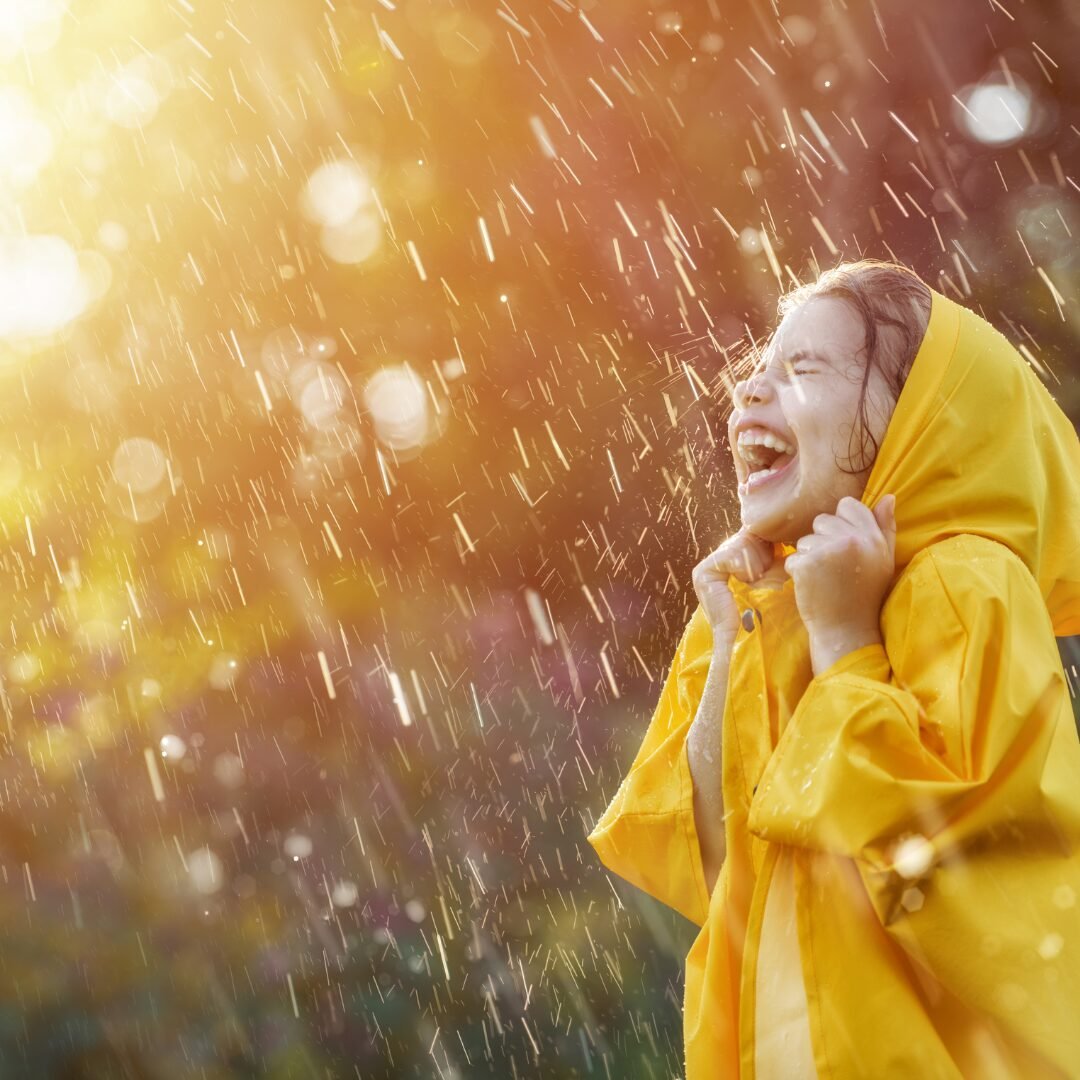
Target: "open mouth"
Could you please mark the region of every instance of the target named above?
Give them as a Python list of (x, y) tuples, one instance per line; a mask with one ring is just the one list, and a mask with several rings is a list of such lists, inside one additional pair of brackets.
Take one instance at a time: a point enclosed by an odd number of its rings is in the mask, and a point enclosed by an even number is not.
[(774, 464), (769, 467), (751, 472), (745, 482), (738, 483), (738, 493), (741, 495), (755, 492), (764, 486), (781, 478), (790, 470), (798, 455), (778, 455)]
[(796, 447), (770, 432), (746, 431), (739, 434), (737, 454), (744, 467), (745, 478), (738, 483), (739, 495), (756, 491), (786, 474), (797, 457)]

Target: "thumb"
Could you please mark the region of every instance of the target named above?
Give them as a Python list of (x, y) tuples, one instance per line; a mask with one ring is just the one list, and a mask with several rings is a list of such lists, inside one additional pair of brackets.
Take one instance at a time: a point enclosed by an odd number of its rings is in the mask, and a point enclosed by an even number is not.
[(876, 505), (873, 512), (878, 525), (886, 539), (891, 557), (895, 551), (896, 526), (895, 515), (895, 495), (887, 494), (880, 499)]

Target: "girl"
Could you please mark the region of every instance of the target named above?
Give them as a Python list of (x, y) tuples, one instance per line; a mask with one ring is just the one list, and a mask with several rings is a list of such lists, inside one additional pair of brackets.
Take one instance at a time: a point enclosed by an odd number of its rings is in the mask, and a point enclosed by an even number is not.
[(729, 429), (743, 527), (696, 567), (693, 583), (700, 602), (684, 633), (642, 747), (588, 840), (608, 868), (684, 914), (701, 928), (687, 959), (684, 1019), (686, 1078), (1080, 1078), (1080, 747), (1054, 636), (1080, 633), (1080, 447), (1075, 430), (1016, 350), (981, 317), (930, 289), (902, 266), (866, 261), (839, 266), (780, 301), (782, 320), (753, 376), (736, 385)]

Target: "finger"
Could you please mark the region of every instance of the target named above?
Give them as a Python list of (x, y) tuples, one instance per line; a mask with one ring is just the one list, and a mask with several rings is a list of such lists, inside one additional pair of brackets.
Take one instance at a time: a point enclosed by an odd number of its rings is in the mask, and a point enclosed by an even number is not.
[(846, 534), (850, 532), (852, 527), (851, 523), (836, 515), (826, 514), (819, 514), (814, 519), (812, 524), (814, 534), (825, 536)]
[(748, 547), (754, 567), (754, 574), (752, 580), (756, 580), (766, 572), (774, 561), (773, 543), (748, 533)]
[(827, 545), (828, 539), (825, 535), (819, 534), (806, 534), (797, 541), (795, 546), (798, 553), (803, 555), (808, 554)]
[(698, 572), (705, 576), (726, 579), (731, 573), (740, 574), (753, 571), (754, 560), (752, 555), (743, 544), (734, 545), (730, 539), (722, 544), (699, 564)]
[(709, 556), (699, 564), (694, 573), (694, 577), (704, 582), (711, 581), (715, 579), (725, 579), (727, 575), (726, 564), (721, 562), (714, 554)]
[(744, 534), (747, 541), (754, 549), (758, 554), (767, 559), (772, 557), (773, 549), (773, 542), (748, 531)]
[(767, 573), (775, 561), (773, 543), (754, 536), (753, 543), (753, 552), (756, 571), (754, 579), (755, 581)]
[(751, 533), (743, 530), (724, 547), (721, 557), (732, 573), (738, 573), (752, 579), (764, 572), (772, 558), (772, 545)]
[(890, 559), (894, 561), (895, 555), (896, 529), (895, 510), (896, 499), (894, 494), (887, 494), (880, 499), (874, 509), (873, 514), (876, 522), (886, 540)]
[(755, 552), (748, 545), (743, 545), (737, 552), (736, 559), (738, 570), (732, 568), (732, 573), (742, 577), (747, 580), (751, 580), (760, 574), (760, 562)]
[(838, 504), (836, 515), (862, 531), (876, 532), (878, 527), (873, 513), (864, 503), (849, 496), (845, 496)]

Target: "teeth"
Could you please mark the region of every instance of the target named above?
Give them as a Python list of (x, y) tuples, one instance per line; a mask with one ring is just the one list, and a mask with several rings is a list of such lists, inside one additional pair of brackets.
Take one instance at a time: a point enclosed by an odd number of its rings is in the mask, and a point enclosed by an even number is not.
[(775, 466), (765, 469), (759, 469), (752, 472), (748, 475), (747, 484), (768, 476), (779, 471), (788, 463), (786, 462), (782, 465)]
[(782, 453), (794, 455), (796, 449), (790, 444), (769, 432), (753, 431), (741, 431), (737, 439), (739, 447), (763, 445)]

